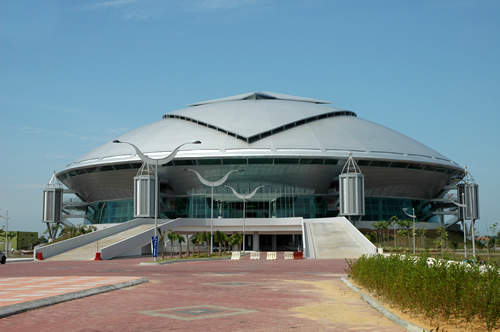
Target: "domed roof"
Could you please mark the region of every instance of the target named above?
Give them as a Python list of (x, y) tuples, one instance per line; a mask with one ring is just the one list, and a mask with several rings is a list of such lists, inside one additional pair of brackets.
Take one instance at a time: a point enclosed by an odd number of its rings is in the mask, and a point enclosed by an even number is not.
[[(159, 158), (167, 155), (180, 144), (200, 140), (202, 145), (185, 145), (175, 158), (202, 158), (252, 156), (306, 156), (327, 158), (346, 157), (350, 151), (355, 158), (364, 159), (404, 160), (412, 162), (432, 163), (455, 167), (459, 166), (441, 154), (419, 142), (393, 130), (360, 118), (353, 112), (329, 106), (326, 101), (284, 95), (267, 92), (255, 92), (236, 96), (191, 104), (187, 108), (164, 114), (163, 119), (126, 133), (118, 138), (120, 141), (133, 143), (152, 158)], [(108, 142), (85, 155), (66, 167), (66, 169), (76, 168), (96, 164), (125, 162), (140, 160), (130, 146)]]

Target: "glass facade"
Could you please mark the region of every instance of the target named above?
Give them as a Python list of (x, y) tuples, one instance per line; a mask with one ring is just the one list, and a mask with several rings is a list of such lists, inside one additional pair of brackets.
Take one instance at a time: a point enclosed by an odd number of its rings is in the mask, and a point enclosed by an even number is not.
[[(332, 203), (334, 199), (330, 196), (289, 196), (282, 197), (269, 201), (250, 201), (245, 204), (246, 218), (271, 218), (302, 217), (306, 219), (332, 217), (338, 216), (338, 208)], [(411, 214), (413, 207), (418, 220), (424, 220), (428, 222), (439, 222), (439, 216), (432, 216), (432, 204), (426, 201), (390, 198), (366, 197), (365, 202), (366, 215), (360, 220), (371, 221), (389, 220), (393, 215), (403, 220), (410, 218), (401, 210), (406, 207)], [(192, 196), (190, 197), (164, 198), (161, 204), (160, 218), (204, 218), (209, 219), (211, 215), (210, 197), (202, 196)], [(122, 201), (114, 201), (94, 203), (88, 206), (86, 214), (86, 223), (99, 224), (120, 223), (134, 219), (133, 200), (124, 200)], [(214, 218), (243, 218), (243, 201), (223, 202), (214, 200)]]
[(85, 216), (86, 223), (95, 224), (107, 224), (120, 223), (128, 221), (134, 219), (134, 204), (133, 200), (124, 200), (122, 201), (116, 201), (102, 202), (90, 204), (87, 208), (86, 217)]

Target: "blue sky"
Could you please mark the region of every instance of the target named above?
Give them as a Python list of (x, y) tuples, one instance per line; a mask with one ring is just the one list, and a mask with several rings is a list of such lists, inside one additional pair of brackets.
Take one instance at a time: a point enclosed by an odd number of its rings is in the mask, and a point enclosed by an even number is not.
[(399, 131), (431, 147), (469, 169), (479, 186), (481, 217), (476, 226), (482, 235), (495, 222), (500, 222), (499, 196), (500, 180), (495, 170), (499, 164), (500, 122), (500, 2), (493, 0), (302, 0), (146, 0), (30, 1), (0, 1), (0, 215), (9, 209), (9, 230), (45, 231), (42, 221), (42, 192), (52, 174), (90, 150), (128, 131), (160, 119), (162, 115), (194, 102), (261, 90), (331, 101), (333, 106), (354, 111), (360, 117)]

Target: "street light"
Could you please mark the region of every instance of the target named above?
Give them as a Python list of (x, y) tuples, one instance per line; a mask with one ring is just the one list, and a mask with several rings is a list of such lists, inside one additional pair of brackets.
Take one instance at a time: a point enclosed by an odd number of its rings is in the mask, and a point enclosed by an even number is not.
[(231, 186), (225, 185), (224, 184), (225, 187), (230, 188), (235, 196), (243, 200), (244, 205), (243, 214), (243, 252), (245, 252), (245, 221), (246, 217), (245, 212), (246, 200), (252, 198), (257, 192), (260, 188), (269, 187), (269, 185), (263, 185), (259, 186), (256, 188), (250, 193), (246, 195), (240, 194), (233, 188)]
[(408, 208), (404, 208), (402, 209), (406, 215), (412, 218), (413, 218), (413, 253), (415, 256), (415, 217), (416, 219), (414, 208), (412, 208), (413, 214), (411, 215), (407, 213)]
[[(138, 147), (131, 143), (127, 142), (123, 142), (118, 140), (114, 140), (113, 143), (122, 143), (127, 144), (133, 147), (137, 153), (141, 160), (149, 165), (155, 165), (155, 217), (154, 215), (155, 224), (153, 244), (153, 250), (154, 251), (155, 247), (154, 245), (154, 241), (157, 241), (157, 228), (158, 206), (158, 167), (159, 163), (165, 164), (173, 160), (178, 152), (182, 146), (189, 144), (201, 144), (201, 142), (199, 141), (183, 143), (176, 148), (167, 156), (163, 158), (158, 158), (156, 159), (147, 157)], [(154, 260), (155, 262), (157, 259), (157, 257), (154, 252), (153, 252)]]
[[(452, 203), (460, 208), (463, 208), (464, 213), (463, 211), (462, 215), (464, 216), (463, 220), (463, 224), (464, 242), (464, 258), (467, 259), (467, 253), (466, 238), (466, 234), (465, 211), (466, 206), (467, 205), (458, 203), (453, 200), (452, 199), (453, 194), (451, 193), (449, 194), (447, 194), (448, 200)], [(462, 201), (464, 201), (464, 193), (462, 193)]]
[(6, 215), (5, 217), (1, 215), (0, 214), (0, 218), (2, 218), (6, 220), (6, 225), (5, 242), (4, 248), (5, 250), (5, 257), (8, 258), (8, 219), (9, 221), (8, 213), (8, 209), (6, 209)]
[[(465, 259), (466, 257), (466, 248), (465, 244), (466, 240), (466, 227), (465, 221), (467, 217), (468, 208), (466, 200), (466, 195), (469, 194), (470, 213), (469, 211), (470, 216), (472, 232), (472, 246), (473, 258), (476, 259), (475, 246), (475, 229), (474, 225), (476, 213), (475, 210), (474, 201), (477, 200), (477, 189), (475, 189), (477, 186), (472, 176), (468, 170), (467, 166), (465, 166), (465, 174), (462, 180), (464, 184), (462, 195), (462, 204), (457, 203), (451, 200), (451, 194), (447, 194), (451, 202), (456, 205), (463, 208), (462, 212), (462, 217), (464, 224), (464, 239)], [(459, 192), (460, 192), (460, 185), (456, 185)], [(478, 203), (476, 203), (476, 210), (478, 206)], [(469, 178), (469, 181), (466, 179)]]
[(198, 172), (191, 169), (188, 169), (184, 168), (185, 172), (186, 171), (194, 172), (197, 176), (200, 181), (201, 182), (205, 185), (211, 187), (211, 221), (210, 226), (211, 224), (211, 231), (210, 229), (211, 235), (210, 252), (212, 255), (213, 251), (213, 203), (214, 187), (222, 185), (228, 178), (231, 173), (236, 172), (243, 172), (244, 170), (245, 169), (234, 170), (230, 171), (223, 176), (220, 180), (216, 181), (209, 181), (202, 177)]

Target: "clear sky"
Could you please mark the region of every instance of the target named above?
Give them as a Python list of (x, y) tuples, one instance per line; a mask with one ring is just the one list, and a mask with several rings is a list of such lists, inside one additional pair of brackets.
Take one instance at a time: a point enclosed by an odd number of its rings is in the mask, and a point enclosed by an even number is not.
[(333, 106), (354, 111), (360, 117), (399, 131), (433, 148), (461, 165), (466, 165), (479, 185), (481, 217), (476, 226), (482, 235), (495, 222), (500, 222), (500, 178), (495, 168), (500, 164), (500, 115), (500, 1), (486, 0), (162, 0), (13, 1), (0, 0), (0, 215), (9, 209), (9, 230), (45, 231), (42, 221), (42, 192), (54, 171), (59, 171), (80, 156), (128, 131), (160, 119), (163, 114), (195, 102), (261, 90), (331, 101)]

